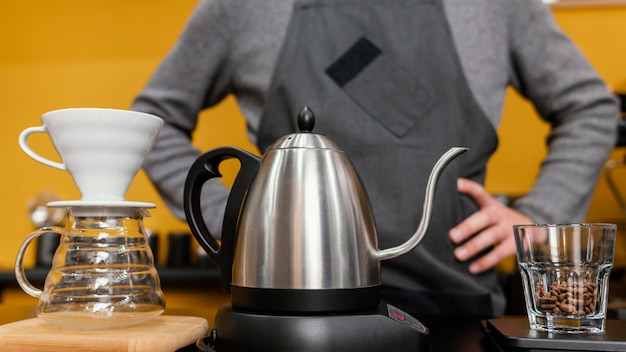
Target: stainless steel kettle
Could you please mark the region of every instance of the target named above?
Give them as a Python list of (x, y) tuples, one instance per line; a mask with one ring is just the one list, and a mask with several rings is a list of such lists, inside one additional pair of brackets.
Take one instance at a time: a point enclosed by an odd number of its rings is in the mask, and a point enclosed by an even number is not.
[[(383, 250), (378, 249), (375, 222), (368, 196), (358, 176), (344, 152), (326, 137), (312, 132), (314, 125), (313, 111), (305, 107), (298, 116), (299, 132), (283, 136), (267, 149), (262, 158), (235, 148), (227, 147), (215, 149), (199, 157), (190, 169), (186, 182), (184, 195), (186, 216), (192, 232), (200, 244), (221, 268), (221, 276), (223, 287), (231, 292), (233, 306), (248, 309), (277, 312), (318, 312), (359, 310), (377, 306), (380, 301), (380, 261), (403, 255), (417, 246), (426, 232), (430, 220), (436, 185), (440, 174), (447, 164), (468, 148), (453, 147), (441, 157), (434, 167), (428, 180), (421, 222), (413, 235), (401, 245)], [(221, 176), (218, 170), (220, 162), (231, 158), (239, 159), (241, 166), (232, 188), (226, 208), (220, 244), (209, 231), (202, 217), (200, 199), (202, 185), (209, 179)]]

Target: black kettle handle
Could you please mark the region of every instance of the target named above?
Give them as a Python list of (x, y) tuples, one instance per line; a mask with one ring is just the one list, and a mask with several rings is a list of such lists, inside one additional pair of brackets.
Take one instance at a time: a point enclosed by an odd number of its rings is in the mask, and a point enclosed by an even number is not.
[[(232, 276), (232, 266), (237, 233), (238, 218), (249, 187), (256, 175), (260, 167), (260, 158), (254, 154), (232, 147), (222, 147), (210, 151), (200, 156), (191, 167), (188, 173), (184, 190), (184, 208), (186, 217), (192, 233), (202, 247), (216, 264), (220, 267), (221, 271), (220, 275), (223, 288), (229, 293)], [(224, 161), (235, 157), (240, 163), (240, 169), (233, 184), (226, 206), (222, 229), (221, 246), (209, 231), (203, 219), (201, 205), (201, 192), (203, 184), (210, 179), (222, 176), (219, 171), (219, 165)]]

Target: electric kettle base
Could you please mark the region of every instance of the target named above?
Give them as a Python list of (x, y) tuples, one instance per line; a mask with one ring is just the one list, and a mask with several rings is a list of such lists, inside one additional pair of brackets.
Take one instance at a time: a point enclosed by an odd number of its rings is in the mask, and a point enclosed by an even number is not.
[(367, 311), (337, 314), (278, 315), (238, 310), (230, 305), (224, 305), (219, 309), (215, 319), (215, 326), (210, 335), (198, 341), (198, 348), (203, 351), (227, 352), (234, 351), (270, 351), (274, 352), (289, 351), (307, 352), (312, 351), (340, 351), (344, 352), (355, 351), (365, 352), (372, 351), (430, 351), (429, 333), (427, 328), (415, 318), (391, 305), (381, 302), (378, 308)]

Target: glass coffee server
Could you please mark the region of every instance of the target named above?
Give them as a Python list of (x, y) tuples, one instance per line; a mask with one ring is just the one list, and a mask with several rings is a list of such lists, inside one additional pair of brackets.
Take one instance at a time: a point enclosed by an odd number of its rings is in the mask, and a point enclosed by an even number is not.
[[(147, 209), (155, 207), (152, 203), (126, 201), (125, 194), (162, 128), (163, 120), (153, 115), (125, 110), (90, 108), (72, 108), (52, 111), (41, 115), (42, 126), (28, 127), (20, 134), (19, 145), (25, 153), (40, 163), (70, 173), (82, 196), (80, 200), (48, 202), (47, 207), (65, 209), (65, 227), (43, 227), (30, 234), (23, 243), (17, 255), (15, 273), (19, 284), (26, 293), (38, 298), (37, 315), (43, 320), (64, 327), (80, 329), (99, 329), (124, 327), (141, 324), (163, 313), (166, 305), (142, 220), (149, 215)], [(24, 254), (33, 240), (50, 231), (58, 233), (61, 237), (42, 291), (32, 285), (24, 275)], [(29, 135), (47, 134), (63, 162), (57, 162), (44, 158), (30, 148), (27, 142)]]

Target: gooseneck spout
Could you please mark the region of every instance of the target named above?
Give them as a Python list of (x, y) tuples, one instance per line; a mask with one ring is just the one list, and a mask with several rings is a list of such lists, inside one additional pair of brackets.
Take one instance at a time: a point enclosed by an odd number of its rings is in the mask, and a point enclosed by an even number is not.
[(440, 158), (435, 165), (432, 170), (427, 183), (424, 203), (421, 221), (415, 233), (404, 243), (395, 247), (390, 248), (378, 251), (377, 255), (379, 260), (383, 260), (395, 258), (408, 252), (415, 248), (421, 241), (426, 233), (430, 222), (437, 184), (441, 173), (449, 163), (462, 153), (466, 152), (469, 148), (459, 147), (453, 147), (444, 154)]

